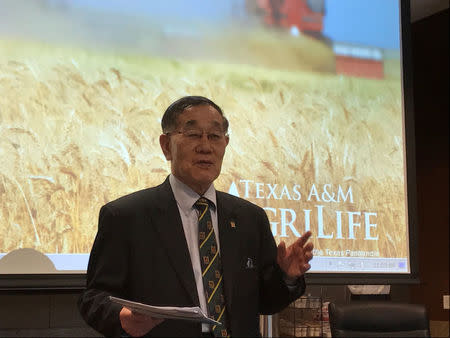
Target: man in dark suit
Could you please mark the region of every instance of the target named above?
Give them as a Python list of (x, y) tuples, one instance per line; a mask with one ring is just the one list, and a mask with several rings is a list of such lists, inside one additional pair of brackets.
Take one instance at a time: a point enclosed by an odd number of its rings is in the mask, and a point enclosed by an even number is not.
[[(92, 249), (87, 272), (87, 287), (79, 299), (80, 312), (90, 326), (108, 336), (255, 336), (259, 335), (259, 315), (277, 313), (303, 293), (305, 286), (303, 274), (310, 268), (309, 262), (312, 258), (312, 243), (307, 242), (310, 235), (309, 231), (287, 248), (283, 242), (277, 248), (264, 210), (248, 201), (215, 190), (213, 182), (220, 174), (222, 161), (229, 138), (227, 133), (228, 123), (220, 107), (206, 97), (191, 96), (180, 99), (168, 107), (162, 119), (163, 133), (160, 137), (160, 145), (167, 160), (171, 162), (171, 174), (161, 185), (127, 195), (101, 207), (98, 232)], [(108, 300), (111, 295), (157, 306), (200, 306), (209, 316), (224, 324), (217, 326), (179, 320), (162, 320), (134, 312)], [(215, 269), (210, 281), (206, 281), (205, 276), (212, 263)], [(203, 244), (207, 241), (211, 248), (205, 255)], [(202, 231), (205, 221), (208, 227), (207, 233)]]

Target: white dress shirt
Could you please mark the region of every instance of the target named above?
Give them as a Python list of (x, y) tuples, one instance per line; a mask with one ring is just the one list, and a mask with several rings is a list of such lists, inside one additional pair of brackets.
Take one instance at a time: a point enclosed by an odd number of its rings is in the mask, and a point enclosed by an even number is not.
[[(205, 197), (215, 205), (210, 208), (211, 217), (219, 253), (220, 253), (220, 244), (218, 236), (218, 225), (216, 203), (216, 191), (212, 183), (203, 196), (198, 194), (171, 174), (169, 180), (180, 214), (192, 265), (201, 308), (204, 313), (208, 313), (206, 297), (203, 286), (203, 280), (200, 262), (198, 230), (198, 210), (193, 206), (200, 197)], [(206, 324), (202, 324), (202, 332), (210, 331), (210, 325)]]

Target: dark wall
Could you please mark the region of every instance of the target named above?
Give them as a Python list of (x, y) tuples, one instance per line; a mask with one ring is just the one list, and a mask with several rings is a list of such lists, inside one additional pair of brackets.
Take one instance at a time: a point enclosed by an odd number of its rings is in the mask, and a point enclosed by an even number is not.
[(421, 284), (411, 288), (412, 301), (426, 304), (430, 319), (435, 320), (448, 320), (448, 310), (443, 310), (442, 297), (449, 294), (449, 93), (449, 9), (413, 24), (412, 35), (414, 90), (415, 120), (416, 128), (417, 195), (419, 226), (419, 269)]
[(85, 337), (89, 337), (100, 336), (97, 332), (88, 327), (83, 321), (77, 310), (76, 303), (78, 297), (77, 293), (34, 293), (4, 293), (0, 294), (0, 337)]
[[(417, 195), (418, 199), (419, 231), (419, 268), (422, 284), (413, 287), (403, 286), (392, 286), (391, 295), (392, 300), (409, 301), (426, 304), (431, 320), (448, 320), (448, 310), (442, 310), (442, 295), (449, 294), (449, 195), (448, 183), (449, 165), (448, 159), (449, 151), (448, 123), (449, 107), (448, 97), (449, 81), (448, 54), (449, 36), (448, 31), (449, 11), (448, 10), (414, 23), (412, 29), (413, 55), (414, 97), (416, 124)], [(96, 336), (95, 332), (86, 326), (79, 315), (76, 308), (77, 293), (21, 294), (0, 293), (0, 337), (10, 336)], [(309, 288), (309, 292), (325, 295), (328, 300), (349, 301), (348, 290), (343, 286), (314, 286)]]

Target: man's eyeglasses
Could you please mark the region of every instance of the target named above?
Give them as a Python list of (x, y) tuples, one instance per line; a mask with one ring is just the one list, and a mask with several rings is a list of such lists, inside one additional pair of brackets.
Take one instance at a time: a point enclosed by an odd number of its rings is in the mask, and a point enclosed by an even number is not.
[(218, 143), (224, 140), (227, 135), (226, 133), (221, 130), (213, 130), (207, 131), (199, 129), (182, 129), (184, 130), (179, 130), (171, 132), (167, 132), (166, 135), (175, 134), (180, 134), (182, 135), (189, 140), (196, 141), (201, 140), (203, 136), (203, 134), (206, 134), (208, 141), (212, 142), (213, 143)]

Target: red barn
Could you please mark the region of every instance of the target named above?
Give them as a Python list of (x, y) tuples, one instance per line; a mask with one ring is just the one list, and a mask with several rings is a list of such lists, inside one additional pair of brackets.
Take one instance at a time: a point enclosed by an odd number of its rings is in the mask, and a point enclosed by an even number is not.
[(335, 56), (335, 62), (336, 74), (341, 74), (349, 76), (380, 79), (384, 78), (383, 52), (380, 48), (357, 45), (352, 44), (335, 42), (333, 45), (333, 49)]

